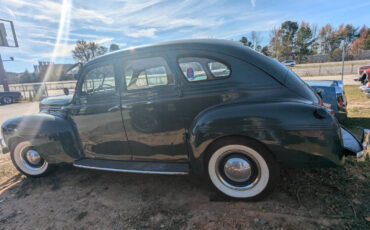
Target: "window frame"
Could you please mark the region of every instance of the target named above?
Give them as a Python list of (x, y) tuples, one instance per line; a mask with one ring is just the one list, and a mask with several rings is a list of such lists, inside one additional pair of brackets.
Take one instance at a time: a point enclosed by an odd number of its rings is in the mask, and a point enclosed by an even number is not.
[[(176, 59), (176, 64), (178, 69), (181, 73), (182, 77), (186, 80), (187, 83), (208, 82), (218, 80), (223, 80), (231, 77), (233, 72), (230, 64), (226, 61), (220, 58), (214, 56), (206, 55), (201, 55), (193, 54), (195, 55), (187, 54), (185, 55), (179, 55)], [(189, 81), (185, 75), (184, 74), (180, 66), (180, 62), (178, 61), (183, 58), (200, 58), (207, 59), (210, 61), (206, 62), (204, 67), (202, 62), (194, 61), (192, 62), (197, 62), (201, 65), (204, 70), (206, 75), (207, 75), (207, 79), (202, 80), (193, 81)], [(214, 75), (209, 68), (208, 65), (211, 61), (216, 61), (224, 65), (228, 68), (230, 72), (228, 76), (224, 77), (215, 77)], [(209, 79), (208, 78), (209, 75), (213, 76), (211, 77), (213, 78)], [(206, 67), (205, 69), (203, 68)]]
[[(130, 56), (124, 56), (121, 63), (120, 68), (122, 72), (122, 80), (121, 78), (122, 85), (121, 90), (122, 88), (122, 93), (131, 93), (145, 91), (156, 89), (164, 88), (173, 87), (176, 85), (176, 78), (174, 73), (173, 72), (165, 55), (146, 56), (142, 55), (144, 56), (134, 56), (136, 57)], [(127, 62), (140, 60), (145, 59), (155, 59), (153, 58), (158, 58), (162, 59), (165, 63), (165, 65), (161, 65), (166, 69), (167, 80), (171, 79), (168, 77), (172, 77), (172, 83), (164, 85), (158, 85), (150, 87), (135, 89), (128, 89), (127, 86), (125, 73), (125, 69), (124, 67)], [(159, 66), (155, 66), (157, 67), (161, 67)], [(156, 68), (152, 67), (150, 68)]]
[[(108, 61), (110, 60), (106, 61), (95, 62), (85, 66), (82, 71), (78, 81), (76, 91), (76, 95), (79, 97), (93, 97), (100, 96), (113, 95), (117, 95), (119, 91), (119, 83), (117, 80), (117, 74), (116, 65), (114, 61)], [(108, 65), (112, 66), (113, 70), (114, 84), (115, 82), (114, 90), (111, 92), (105, 92), (90, 94), (83, 94), (82, 92), (83, 86), (85, 82), (87, 74), (91, 71), (97, 68), (105, 66), (109, 66)]]

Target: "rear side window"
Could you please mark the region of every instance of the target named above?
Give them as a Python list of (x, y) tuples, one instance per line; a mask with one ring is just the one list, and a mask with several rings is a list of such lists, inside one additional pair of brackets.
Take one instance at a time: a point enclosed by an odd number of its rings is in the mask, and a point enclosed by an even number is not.
[(187, 80), (191, 82), (195, 81), (199, 81), (217, 79), (225, 78), (230, 76), (231, 72), (230, 68), (225, 64), (219, 61), (207, 58), (191, 57), (184, 58), (180, 58), (178, 61), (179, 66), (184, 75)]
[(169, 69), (165, 60), (159, 57), (153, 58), (147, 58), (129, 61), (124, 65), (125, 80), (126, 84), (127, 90), (131, 90), (149, 88), (155, 87), (157, 86), (173, 84), (173, 76), (169, 73)]

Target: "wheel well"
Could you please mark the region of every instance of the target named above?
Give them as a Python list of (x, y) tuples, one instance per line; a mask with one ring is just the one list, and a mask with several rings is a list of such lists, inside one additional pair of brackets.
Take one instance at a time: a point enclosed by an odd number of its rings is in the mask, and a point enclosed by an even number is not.
[(23, 141), (25, 141), (25, 139), (21, 137), (15, 136), (17, 137), (11, 137), (13, 138), (9, 139), (8, 144), (7, 144), (10, 151), (12, 152), (17, 144)]
[(216, 139), (211, 142), (206, 148), (203, 155), (203, 164), (207, 164), (207, 160), (210, 156), (211, 152), (210, 149), (218, 143), (222, 141), (226, 141), (230, 140), (243, 142), (247, 142), (252, 143), (259, 146), (271, 154), (277, 162), (279, 162), (277, 158), (273, 153), (265, 144), (258, 140), (247, 136), (241, 135), (230, 135), (228, 136), (223, 136)]

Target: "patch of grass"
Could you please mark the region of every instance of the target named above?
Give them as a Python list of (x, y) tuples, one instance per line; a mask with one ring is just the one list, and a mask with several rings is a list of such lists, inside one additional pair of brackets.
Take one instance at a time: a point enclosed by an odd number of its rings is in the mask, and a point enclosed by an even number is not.
[(352, 132), (360, 139), (362, 138), (362, 131), (366, 128), (370, 128), (370, 101), (358, 88), (358, 86), (345, 86), (344, 88), (346, 96), (348, 103), (348, 109), (347, 107), (348, 114), (348, 118), (340, 122)]
[[(357, 104), (358, 103), (365, 103), (369, 101), (369, 100), (364, 94), (364, 93), (359, 90), (359, 86), (355, 85), (346, 85), (348, 86), (344, 86), (344, 88), (347, 100), (351, 103)], [(368, 114), (368, 117), (370, 117), (370, 114)]]

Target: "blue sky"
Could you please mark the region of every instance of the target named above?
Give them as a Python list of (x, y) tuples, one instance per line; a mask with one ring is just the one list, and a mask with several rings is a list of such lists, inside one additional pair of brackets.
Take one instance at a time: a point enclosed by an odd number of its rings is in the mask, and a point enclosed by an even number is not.
[(112, 43), (119, 44), (121, 49), (129, 47), (161, 41), (189, 38), (218, 38), (238, 40), (242, 36), (249, 36), (252, 30), (259, 32), (262, 38), (262, 43), (266, 44), (269, 40), (269, 30), (287, 20), (300, 21), (305, 21), (316, 24), (320, 27), (328, 23), (337, 26), (342, 23), (350, 23), (356, 26), (369, 25), (370, 19), (370, 0), (316, 0), (306, 1), (282, 0), (278, 1), (274, 0), (201, 0), (106, 0), (102, 1), (70, 0), (0, 0), (0, 18), (14, 21), (20, 48), (10, 48), (0, 47), (0, 52), (4, 60), (11, 56), (15, 57), (16, 62), (4, 62), (6, 71), (21, 72), (27, 69), (32, 72), (33, 66), (39, 60), (60, 63), (74, 63), (70, 53), (76, 40), (81, 39), (97, 42), (108, 47)]

